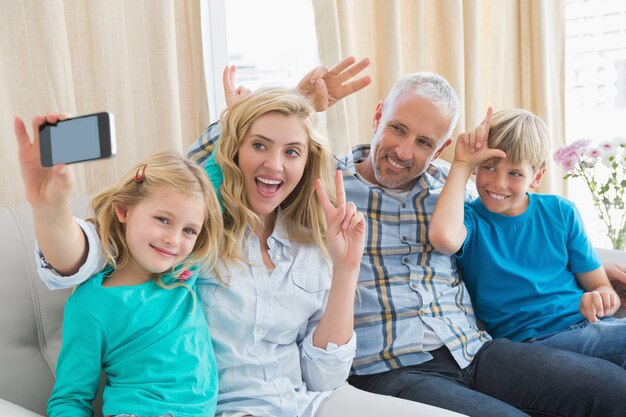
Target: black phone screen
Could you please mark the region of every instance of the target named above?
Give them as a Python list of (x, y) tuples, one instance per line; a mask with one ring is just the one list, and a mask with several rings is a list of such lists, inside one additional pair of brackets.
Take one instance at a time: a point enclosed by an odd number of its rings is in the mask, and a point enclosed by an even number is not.
[(61, 163), (71, 163), (109, 157), (115, 153), (112, 135), (112, 120), (109, 113), (99, 113), (91, 115), (87, 115), (61, 121), (55, 124), (45, 124), (40, 127), (41, 159), (43, 166), (50, 166)]

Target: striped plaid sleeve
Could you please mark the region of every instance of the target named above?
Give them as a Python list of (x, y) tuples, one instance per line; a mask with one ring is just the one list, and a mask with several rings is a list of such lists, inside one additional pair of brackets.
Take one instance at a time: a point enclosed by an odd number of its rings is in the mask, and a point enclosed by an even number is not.
[(187, 156), (191, 159), (195, 160), (199, 165), (204, 166), (214, 149), (217, 142), (221, 134), (221, 125), (217, 122), (210, 125), (204, 130), (193, 144), (187, 149)]

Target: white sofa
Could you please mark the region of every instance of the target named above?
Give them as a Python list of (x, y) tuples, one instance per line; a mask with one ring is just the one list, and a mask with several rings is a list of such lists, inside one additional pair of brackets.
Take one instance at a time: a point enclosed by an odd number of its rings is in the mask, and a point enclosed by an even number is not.
[[(34, 256), (34, 237), (30, 207), (26, 204), (17, 204), (0, 208), (0, 271), (2, 271), (4, 285), (0, 293), (0, 335), (0, 417), (31, 417), (45, 414), (48, 397), (54, 382), (54, 370), (61, 343), (61, 327), (64, 303), (71, 291), (49, 291), (37, 277)], [(607, 261), (626, 264), (626, 252), (601, 250), (601, 256)], [(73, 203), (74, 214), (83, 217), (87, 216), (88, 197), (77, 197)], [(95, 408), (97, 417), (101, 416), (99, 399), (97, 398)]]
[[(0, 340), (0, 417), (29, 417), (46, 414), (47, 401), (54, 383), (55, 375), (54, 371), (61, 344), (61, 329), (64, 304), (71, 290), (51, 291), (38, 279), (34, 255), (34, 234), (30, 206), (26, 204), (16, 204), (9, 206), (0, 207), (0, 269), (4, 286), (0, 292), (0, 332), (2, 336)], [(78, 215), (85, 218), (88, 214), (88, 197), (76, 197), (73, 203), (73, 210)], [(96, 417), (101, 417), (100, 407), (96, 406)], [(100, 404), (99, 397), (96, 404)]]

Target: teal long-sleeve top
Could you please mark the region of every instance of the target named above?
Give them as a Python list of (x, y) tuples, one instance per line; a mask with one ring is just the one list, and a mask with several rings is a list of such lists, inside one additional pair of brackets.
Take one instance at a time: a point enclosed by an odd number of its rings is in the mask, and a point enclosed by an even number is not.
[(108, 377), (103, 394), (103, 415), (123, 414), (156, 415), (170, 413), (178, 417), (214, 416), (218, 389), (217, 370), (207, 322), (195, 293), (195, 275), (185, 283), (189, 286), (164, 289), (151, 280), (143, 284), (134, 286), (102, 287), (103, 279), (110, 272), (109, 267), (82, 284), (68, 300), (65, 307), (63, 329), (63, 342), (57, 366), (57, 378), (48, 406), (49, 417), (76, 416), (93, 416), (92, 402), (97, 392), (102, 368)]

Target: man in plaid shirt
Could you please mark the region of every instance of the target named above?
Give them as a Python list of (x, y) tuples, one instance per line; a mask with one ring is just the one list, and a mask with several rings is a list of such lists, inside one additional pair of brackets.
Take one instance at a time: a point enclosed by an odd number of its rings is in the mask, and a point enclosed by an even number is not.
[[(475, 416), (519, 416), (528, 415), (589, 416), (626, 415), (626, 397), (615, 393), (626, 393), (626, 372), (609, 362), (569, 352), (514, 342), (505, 339), (493, 340), (478, 328), (467, 290), (457, 272), (453, 257), (435, 251), (428, 241), (427, 227), (448, 171), (445, 165), (434, 162), (450, 141), (459, 113), (459, 102), (455, 92), (444, 78), (428, 72), (407, 75), (395, 84), (385, 101), (377, 104), (373, 121), (374, 136), (371, 145), (356, 146), (350, 155), (338, 158), (338, 168), (343, 170), (347, 200), (352, 201), (367, 216), (368, 232), (359, 278), (359, 291), (355, 308), (355, 328), (357, 335), (357, 350), (350, 383), (361, 389), (420, 402)], [(213, 124), (191, 147), (189, 155), (205, 165), (212, 179), (219, 178), (219, 168), (209, 156), (219, 136), (219, 125)], [(475, 198), (473, 191), (468, 190), (466, 200)]]

